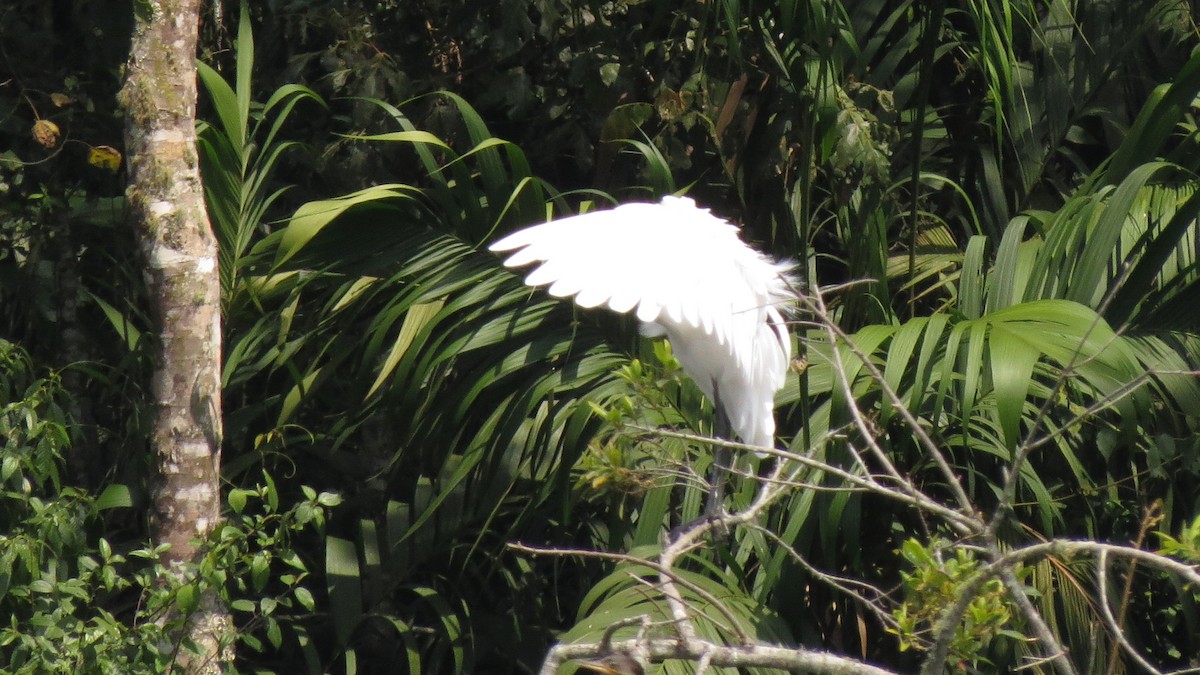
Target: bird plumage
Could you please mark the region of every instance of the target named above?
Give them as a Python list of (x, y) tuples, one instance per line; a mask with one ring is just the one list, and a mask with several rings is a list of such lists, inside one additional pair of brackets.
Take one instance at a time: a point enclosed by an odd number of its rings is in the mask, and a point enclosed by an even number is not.
[(531, 286), (546, 286), (551, 296), (572, 298), (577, 305), (587, 308), (603, 306), (620, 313), (634, 311), (648, 336), (666, 335), (682, 366), (707, 396), (718, 401), (734, 432), (747, 444), (774, 447), (774, 394), (782, 387), (791, 356), (791, 345), (781, 308), (794, 299), (794, 285), (788, 275), (790, 265), (774, 261), (743, 243), (735, 225), (700, 208), (689, 198), (667, 197), (660, 203), (632, 203), (535, 225), (509, 235), (489, 246), (493, 252), (515, 251), (503, 262), (508, 268), (540, 263), (524, 280)]

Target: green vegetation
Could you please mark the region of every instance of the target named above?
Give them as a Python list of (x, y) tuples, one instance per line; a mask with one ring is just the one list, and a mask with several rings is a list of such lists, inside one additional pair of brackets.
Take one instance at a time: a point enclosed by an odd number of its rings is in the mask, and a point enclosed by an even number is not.
[[(209, 216), (219, 241), (225, 342), (222, 479), (226, 516), (193, 569), (165, 571), (147, 529), (150, 329), (139, 256), (124, 218), (124, 174), (102, 160), (122, 143), (115, 97), (132, 17), (73, 1), (52, 17), (31, 0), (0, 11), (0, 524), (0, 670), (7, 672), (162, 672), (178, 648), (168, 637), (209, 588), (233, 610), (237, 672), (536, 672), (552, 646), (665, 634), (670, 612), (656, 567), (667, 531), (698, 516), (704, 501), (712, 410), (662, 343), (639, 338), (634, 321), (580, 310), (525, 287), (485, 246), (518, 226), (621, 201), (684, 192), (743, 225), (747, 241), (796, 262), (809, 294), (795, 318), (799, 358), (776, 407), (783, 456), (757, 465), (791, 481), (752, 523), (680, 556), (673, 567), (701, 637), (726, 645), (745, 641), (828, 652), (898, 671), (1053, 672), (1035, 614), (1078, 673), (1140, 672), (1139, 658), (1164, 670), (1198, 665), (1200, 613), (1186, 567), (1200, 559), (1200, 318), (1199, 33), (1189, 4), (1173, 0), (1100, 1), (582, 2), (461, 0), (215, 4), (204, 20), (198, 138)], [(730, 489), (733, 510), (750, 507), (765, 485), (744, 475)], [(1128, 546), (1146, 557), (1109, 549), (1053, 546), (1059, 540)], [(656, 253), (629, 242), (629, 265), (652, 264)], [(661, 672), (694, 672), (695, 660), (674, 659)], [(550, 555), (513, 546), (608, 553)]]

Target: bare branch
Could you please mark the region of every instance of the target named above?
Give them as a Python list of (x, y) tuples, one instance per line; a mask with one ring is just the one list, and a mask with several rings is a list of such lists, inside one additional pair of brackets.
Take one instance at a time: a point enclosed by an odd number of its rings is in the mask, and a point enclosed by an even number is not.
[[(882, 625), (894, 627), (899, 625), (893, 616), (881, 605), (888, 600), (888, 593), (862, 580), (831, 574), (818, 569), (810, 563), (791, 546), (780, 538), (778, 534), (766, 528), (755, 525), (756, 529), (775, 542), (798, 564), (816, 580), (849, 597), (874, 614)], [(858, 587), (870, 593), (873, 597), (869, 598), (851, 587)]]
[(1066, 540), (1053, 540), (1048, 542), (1036, 544), (1007, 552), (993, 560), (962, 585), (958, 601), (943, 612), (934, 628), (935, 642), (922, 666), (921, 675), (939, 675), (948, 655), (950, 643), (955, 628), (961, 620), (974, 596), (988, 580), (1001, 576), (1004, 570), (1011, 572), (1019, 565), (1049, 557), (1072, 558), (1080, 556), (1099, 556), (1102, 551), (1109, 555), (1126, 557), (1163, 572), (1181, 577), (1188, 584), (1200, 589), (1200, 573), (1192, 567), (1162, 555), (1131, 547), (1090, 541)]
[(1061, 645), (1041, 615), (1028, 599), (1025, 588), (1016, 577), (1013, 566), (1003, 566), (998, 569), (998, 575), (1015, 603), (1021, 610), (1026, 620), (1033, 629), (1034, 634), (1046, 650), (1046, 657), (1052, 664), (1057, 672), (1063, 675), (1076, 675), (1076, 670), (1067, 655), (1066, 649)]
[(1152, 675), (1163, 675), (1163, 673), (1147, 661), (1142, 656), (1129, 642), (1119, 624), (1117, 618), (1113, 615), (1108, 597), (1107, 584), (1108, 551), (1103, 550), (1098, 553), (1096, 564), (1098, 603), (1101, 615), (1105, 623), (1116, 642), (1124, 652), (1146, 671)]
[(773, 668), (827, 675), (897, 675), (894, 671), (883, 669), (851, 658), (800, 648), (786, 648), (769, 645), (743, 645), (730, 647), (699, 639), (688, 640), (660, 638), (640, 641), (630, 640), (612, 643), (606, 647), (611, 651), (601, 652), (597, 643), (589, 643), (569, 645), (561, 644), (552, 648), (540, 670), (541, 675), (554, 675), (561, 666), (569, 660), (594, 658), (617, 652), (645, 654), (648, 661), (684, 660), (698, 663), (703, 660), (714, 667)]
[[(859, 360), (904, 421), (928, 456), (938, 467), (962, 514), (970, 517), (975, 510), (958, 477), (939, 448), (871, 360), (828, 315), (823, 299), (818, 291), (810, 296), (804, 296), (808, 309), (818, 317), (831, 342), (830, 352), (839, 385), (848, 401), (854, 401), (852, 385), (845, 376), (846, 370), (838, 346), (839, 342), (845, 344)], [(913, 493), (918, 492), (896, 469), (887, 456), (874, 440), (873, 430), (866, 423), (856, 406), (850, 405), (850, 411), (873, 455), (900, 484)]]
[[(904, 478), (898, 479), (907, 489), (901, 490), (889, 487), (879, 482), (875, 476), (870, 475), (862, 476), (849, 472), (842, 468), (804, 455), (785, 450), (747, 445), (742, 443), (681, 432), (630, 425), (634, 430), (659, 433), (663, 436), (699, 443), (718, 445), (740, 451), (755, 452), (792, 462), (835, 476), (856, 487), (928, 512), (941, 518), (960, 534), (967, 535), (979, 531), (984, 525), (975, 515), (967, 516), (932, 499), (912, 486)], [(766, 483), (773, 479), (769, 478), (757, 478)], [(792, 487), (807, 485), (793, 482)], [(832, 489), (827, 486), (820, 486), (826, 489)], [(895, 480), (893, 476), (886, 477)]]
[[(1152, 373), (1137, 377), (1105, 395), (1056, 429), (1034, 433), (1049, 424), (1056, 396), (1047, 396), (1029, 432), (1014, 452), (1001, 485), (1000, 503), (989, 519), (977, 510), (949, 459), (934, 440), (928, 424), (918, 419), (887, 381), (875, 361), (829, 318), (821, 293), (801, 297), (829, 341), (833, 385), (847, 401), (853, 440), (838, 429), (811, 443), (816, 450), (833, 439), (841, 442), (854, 459), (839, 466), (788, 449), (768, 448), (673, 431), (629, 425), (634, 431), (775, 457), (776, 461), (769, 476), (761, 477), (744, 470), (738, 473), (758, 483), (758, 492), (745, 509), (706, 518), (670, 533), (654, 561), (621, 555), (513, 546), (517, 550), (540, 554), (583, 555), (642, 564), (658, 575), (657, 587), (670, 609), (672, 636), (642, 636), (615, 644), (609, 631), (601, 643), (558, 645), (548, 658), (542, 672), (549, 673), (565, 660), (600, 656), (624, 650), (648, 663), (676, 659), (691, 660), (702, 673), (712, 667), (772, 667), (823, 673), (877, 673), (888, 672), (847, 657), (754, 643), (741, 629), (732, 611), (680, 575), (675, 567), (687, 553), (738, 528), (750, 528), (777, 546), (814, 579), (866, 608), (883, 627), (900, 628), (901, 622), (888, 610), (889, 594), (868, 582), (820, 570), (779, 534), (762, 525), (764, 514), (786, 496), (799, 489), (869, 493), (913, 509), (923, 522), (930, 515), (961, 536), (955, 547), (974, 551), (983, 564), (958, 588), (955, 601), (939, 613), (921, 672), (926, 675), (943, 673), (952, 641), (971, 604), (987, 583), (998, 579), (1041, 656), (1027, 660), (1021, 669), (1049, 666), (1059, 675), (1077, 675), (1076, 665), (1048, 622), (1031, 600), (1017, 570), (1023, 565), (1043, 558), (1094, 557), (1104, 566), (1111, 555), (1178, 577), (1185, 585), (1200, 588), (1200, 573), (1190, 566), (1139, 548), (1087, 541), (1053, 540), (1004, 551), (997, 534), (1004, 519), (1010, 516), (1022, 468), (1034, 450), (1054, 441), (1069, 426), (1093, 416), (1145, 385)], [(883, 433), (854, 401), (854, 383), (848, 375), (847, 354), (853, 354), (912, 434), (951, 495), (944, 503), (933, 499), (899, 469), (881, 440)], [(742, 644), (724, 645), (699, 637), (696, 608), (689, 605), (684, 590), (714, 607)], [(1101, 588), (1100, 610), (1124, 651), (1142, 666), (1144, 661), (1121, 632), (1121, 619), (1113, 612)], [(1051, 389), (1057, 393), (1086, 362), (1079, 346)], [(688, 473), (687, 480), (704, 485), (704, 478)]]

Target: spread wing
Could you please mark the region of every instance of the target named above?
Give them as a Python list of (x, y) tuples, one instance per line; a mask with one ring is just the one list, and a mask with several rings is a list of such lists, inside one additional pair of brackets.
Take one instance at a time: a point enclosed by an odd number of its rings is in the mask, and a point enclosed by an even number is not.
[(638, 319), (668, 336), (684, 368), (711, 399), (716, 388), (733, 427), (747, 443), (773, 443), (772, 396), (782, 384), (791, 351), (778, 306), (793, 297), (785, 265), (773, 261), (741, 242), (736, 227), (685, 198), (667, 197), (660, 204), (632, 203), (525, 228), (490, 245), (496, 252), (516, 251), (503, 263), (510, 268), (541, 262), (525, 279), (530, 286), (546, 286), (551, 296), (572, 298), (584, 308), (604, 306), (620, 314), (635, 310)]

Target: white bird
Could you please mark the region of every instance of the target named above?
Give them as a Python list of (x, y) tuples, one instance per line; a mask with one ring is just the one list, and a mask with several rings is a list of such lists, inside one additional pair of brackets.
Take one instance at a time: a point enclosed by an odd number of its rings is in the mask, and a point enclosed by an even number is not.
[(489, 247), (494, 252), (516, 251), (503, 262), (509, 268), (541, 262), (524, 280), (529, 286), (546, 286), (553, 297), (570, 297), (584, 309), (603, 305), (620, 314), (635, 311), (646, 336), (667, 336), (683, 368), (718, 408), (717, 436), (728, 433), (720, 422), (725, 422), (745, 444), (774, 448), (774, 395), (783, 385), (791, 357), (791, 344), (781, 309), (795, 299), (795, 283), (787, 273), (792, 265), (774, 261), (743, 243), (734, 225), (697, 206), (692, 199), (668, 196), (659, 203), (632, 203), (532, 226), (502, 238)]

